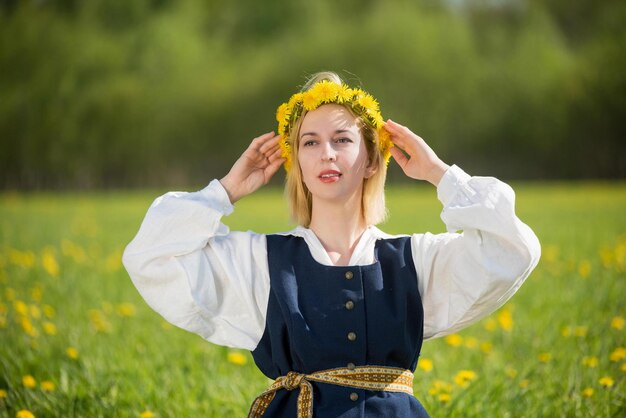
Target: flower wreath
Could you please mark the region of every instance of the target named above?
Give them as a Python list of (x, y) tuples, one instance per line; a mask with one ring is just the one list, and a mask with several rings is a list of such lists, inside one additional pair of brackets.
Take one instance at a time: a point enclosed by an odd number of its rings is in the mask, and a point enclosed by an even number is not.
[(344, 84), (338, 84), (328, 80), (324, 80), (317, 83), (307, 91), (292, 95), (288, 102), (282, 104), (277, 108), (276, 117), (278, 124), (278, 133), (281, 137), (279, 143), (282, 151), (280, 156), (285, 158), (285, 170), (289, 171), (292, 164), (292, 155), (291, 144), (289, 140), (291, 131), (296, 121), (302, 116), (304, 111), (313, 111), (323, 104), (334, 103), (349, 106), (356, 116), (360, 117), (378, 132), (378, 147), (387, 164), (391, 155), (389, 149), (393, 146), (389, 134), (384, 128), (384, 121), (381, 115), (378, 102), (369, 93), (357, 88), (353, 89)]

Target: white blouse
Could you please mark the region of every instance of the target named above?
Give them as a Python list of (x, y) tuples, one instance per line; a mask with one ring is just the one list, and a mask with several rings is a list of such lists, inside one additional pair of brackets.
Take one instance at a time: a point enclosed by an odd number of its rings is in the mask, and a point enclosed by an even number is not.
[[(220, 221), (223, 216), (232, 213), (233, 209), (226, 192), (216, 179), (205, 188), (195, 193), (171, 192), (156, 199), (149, 209), (137, 235), (124, 251), (123, 262), (134, 284), (149, 305), (172, 324), (198, 334), (212, 343), (254, 351), (264, 332), (270, 285), (265, 235), (252, 232), (232, 232)], [(424, 338), (428, 339), (453, 333), (485, 317), (500, 307), (514, 294), (537, 264), (540, 256), (540, 244), (532, 230), (518, 219), (514, 211), (515, 194), (508, 185), (492, 177), (471, 177), (455, 165), (446, 171), (437, 188), (438, 197), (444, 206), (441, 216), (449, 232), (440, 234), (415, 234), (411, 236), (412, 253), (418, 277), (418, 285), (424, 309)], [(374, 262), (375, 240), (393, 237), (370, 225), (361, 237), (351, 257), (350, 265), (366, 265)], [(316, 261), (322, 264), (333, 264), (313, 231), (298, 226), (287, 234), (303, 237)]]

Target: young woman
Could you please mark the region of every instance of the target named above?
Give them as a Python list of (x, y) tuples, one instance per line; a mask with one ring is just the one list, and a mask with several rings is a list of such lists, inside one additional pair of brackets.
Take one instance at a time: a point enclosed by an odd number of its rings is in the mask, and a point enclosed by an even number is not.
[[(149, 305), (173, 324), (196, 333), (212, 343), (251, 350), (258, 368), (276, 382), (254, 401), (249, 417), (428, 417), (412, 390), (412, 380), (423, 340), (453, 333), (483, 318), (508, 301), (537, 264), (541, 250), (535, 234), (515, 216), (513, 189), (493, 177), (471, 177), (457, 167), (443, 163), (421, 137), (391, 120), (384, 123), (375, 100), (362, 90), (349, 88), (333, 73), (319, 73), (278, 109), (279, 135), (268, 133), (254, 139), (226, 176), (195, 193), (168, 193), (153, 202), (138, 233), (124, 253), (124, 263), (132, 279)], [(409, 178), (428, 181), (436, 187), (449, 233), (390, 236), (374, 226), (385, 218), (384, 189), (387, 162), (391, 155)], [(293, 216), (299, 226), (289, 232), (270, 235), (230, 231), (219, 220), (232, 212), (234, 203), (267, 183), (283, 163), (287, 171), (286, 189)]]

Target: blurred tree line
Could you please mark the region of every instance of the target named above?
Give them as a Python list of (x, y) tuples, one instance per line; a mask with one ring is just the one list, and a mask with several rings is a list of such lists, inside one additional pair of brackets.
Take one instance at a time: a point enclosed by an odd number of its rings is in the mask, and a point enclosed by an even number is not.
[[(443, 159), (476, 174), (491, 174), (507, 178), (626, 178), (626, 24), (626, 2), (620, 0), (569, 2), (565, 0), (317, 0), (230, 1), (224, 0), (0, 0), (0, 188), (68, 188), (199, 185), (224, 174), (252, 138), (275, 128), (274, 109), (304, 83), (306, 75), (322, 70), (338, 70), (351, 85), (361, 85), (379, 100), (384, 115), (405, 124), (426, 139)], [(399, 170), (393, 169), (390, 177), (399, 177)]]

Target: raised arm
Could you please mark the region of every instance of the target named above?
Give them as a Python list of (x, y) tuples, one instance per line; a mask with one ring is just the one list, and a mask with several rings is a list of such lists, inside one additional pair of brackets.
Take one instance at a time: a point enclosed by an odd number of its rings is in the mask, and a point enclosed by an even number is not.
[(233, 175), (225, 177), (228, 188), (215, 179), (204, 189), (195, 193), (172, 192), (157, 198), (150, 207), (136, 236), (127, 247), (123, 256), (123, 262), (134, 284), (149, 305), (171, 323), (195, 333), (216, 344), (249, 349), (254, 349), (263, 333), (269, 285), (265, 236), (248, 232), (230, 232), (219, 220), (233, 211), (232, 202), (259, 188), (275, 173), (281, 162), (271, 144), (275, 136), (267, 134), (254, 140), (230, 171)]
[(458, 167), (450, 167), (441, 161), (424, 140), (402, 125), (388, 121), (386, 127), (395, 145), (403, 150), (392, 148), (392, 155), (408, 177), (428, 181), (437, 187), (438, 197), (444, 206), (441, 216), (449, 232), (442, 234), (417, 234), (413, 236), (412, 247), (425, 314), (424, 331), (425, 338), (432, 338), (456, 332), (488, 315), (504, 304), (517, 290), (538, 263), (540, 256), (540, 244), (533, 231), (515, 215), (515, 194), (508, 185), (492, 177), (471, 177)]

